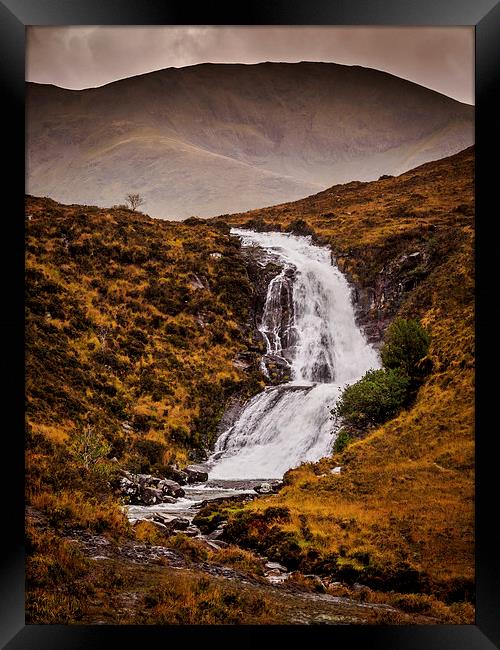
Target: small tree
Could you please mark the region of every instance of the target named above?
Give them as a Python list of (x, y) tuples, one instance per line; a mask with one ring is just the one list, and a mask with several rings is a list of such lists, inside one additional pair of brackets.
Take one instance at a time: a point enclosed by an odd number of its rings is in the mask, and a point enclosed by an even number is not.
[(131, 210), (134, 211), (139, 207), (144, 204), (144, 200), (141, 196), (140, 194), (136, 193), (137, 194), (130, 193), (128, 194), (127, 194), (125, 198), (127, 203), (130, 207)]
[(388, 370), (380, 369), (368, 371), (358, 382), (346, 387), (343, 392), (332, 412), (335, 417), (341, 418), (343, 424), (354, 429), (363, 430), (382, 423), (396, 415), (406, 402), (408, 395), (409, 379), (397, 370)]
[(71, 452), (76, 461), (84, 467), (88, 471), (92, 471), (101, 463), (105, 460), (111, 449), (111, 447), (102, 435), (96, 431), (93, 426), (87, 424), (84, 428), (76, 432), (71, 447)]
[(419, 380), (428, 368), (421, 362), (427, 354), (430, 343), (430, 336), (417, 320), (396, 319), (388, 328), (385, 337), (385, 342), (381, 350), (381, 357), (384, 367), (388, 369), (397, 369), (404, 373), (412, 380)]

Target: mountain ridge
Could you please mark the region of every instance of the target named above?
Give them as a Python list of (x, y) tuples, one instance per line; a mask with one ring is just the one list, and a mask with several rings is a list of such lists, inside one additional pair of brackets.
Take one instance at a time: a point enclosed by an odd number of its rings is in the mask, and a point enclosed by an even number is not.
[(473, 143), (473, 108), (411, 82), (377, 70), (336, 64), (307, 63), (207, 64), (151, 72), (85, 90), (68, 90), (53, 86), (28, 83), (27, 118), (28, 154), (27, 193), (50, 196), (58, 201), (109, 206), (120, 202), (129, 190), (143, 193), (148, 213), (177, 220), (191, 215), (214, 216), (295, 200), (342, 181), (374, 180), (383, 173), (399, 173), (429, 160), (451, 155)]

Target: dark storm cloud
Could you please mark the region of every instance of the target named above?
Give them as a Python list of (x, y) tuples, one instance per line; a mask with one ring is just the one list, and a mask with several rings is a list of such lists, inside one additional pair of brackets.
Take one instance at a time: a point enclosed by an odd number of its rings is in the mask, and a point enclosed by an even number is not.
[(79, 26), (75, 27), (29, 27), (27, 42), (27, 80), (76, 89), (102, 85), (118, 79), (168, 67), (180, 67), (204, 62), (253, 63), (264, 61), (325, 61), (376, 68), (410, 80), (465, 102), (474, 103), (474, 33), (472, 27), (253, 27), (133, 27)]

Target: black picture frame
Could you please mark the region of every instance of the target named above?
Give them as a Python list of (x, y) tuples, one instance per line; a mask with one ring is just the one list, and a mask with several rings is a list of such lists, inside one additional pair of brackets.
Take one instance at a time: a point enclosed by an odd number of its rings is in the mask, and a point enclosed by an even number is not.
[[(490, 281), (495, 278), (495, 241), (491, 235), (496, 215), (496, 186), (500, 178), (498, 125), (500, 61), (500, 5), (498, 0), (267, 0), (256, 0), (246, 5), (205, 4), (199, 8), (168, 0), (0, 0), (0, 64), (3, 87), (4, 128), (3, 217), (3, 308), (0, 315), (3, 373), (8, 380), (1, 392), (4, 405), (2, 412), (4, 461), (1, 468), (4, 490), (1, 517), (6, 548), (0, 558), (0, 645), (11, 650), (93, 648), (111, 648), (124, 644), (138, 647), (162, 643), (202, 644), (210, 648), (214, 643), (252, 647), (258, 643), (283, 644), (285, 633), (297, 642), (338, 644), (374, 648), (479, 650), (500, 647), (500, 543), (495, 506), (497, 458), (493, 452), (495, 433), (495, 381), (488, 378), (494, 367), (496, 298)], [(23, 318), (24, 260), (24, 90), (25, 86), (24, 53), (25, 25), (79, 25), (150, 25), (418, 25), (433, 26), (474, 25), (476, 33), (476, 147), (477, 269), (476, 326), (477, 339), (476, 424), (476, 592), (477, 615), (475, 625), (397, 626), (236, 626), (204, 627), (24, 625), (24, 458), (23, 451), (24, 323)]]

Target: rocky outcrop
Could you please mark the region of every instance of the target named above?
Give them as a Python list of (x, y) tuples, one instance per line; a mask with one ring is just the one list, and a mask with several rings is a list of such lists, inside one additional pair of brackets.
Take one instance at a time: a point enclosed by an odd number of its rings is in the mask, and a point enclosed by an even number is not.
[(146, 521), (167, 537), (173, 535), (180, 533), (190, 537), (198, 537), (201, 535), (199, 528), (191, 524), (189, 519), (182, 517), (174, 517), (157, 513), (153, 513), (152, 515), (144, 517), (135, 521), (134, 526), (140, 525), (140, 522)]
[(177, 499), (185, 496), (185, 492), (181, 485), (207, 482), (208, 478), (208, 473), (205, 466), (193, 464), (188, 466), (182, 471), (175, 468), (169, 467), (168, 472), (170, 476), (174, 476), (180, 480), (176, 481), (171, 478), (158, 477), (147, 474), (134, 474), (125, 470), (121, 470), (121, 476), (118, 487), (122, 496), (127, 503), (133, 505), (154, 505), (160, 503), (174, 503)]
[(192, 464), (185, 467), (184, 471), (187, 476), (187, 482), (191, 484), (194, 483), (202, 483), (208, 481), (208, 473), (205, 467), (201, 465)]
[(418, 249), (411, 245), (408, 251), (398, 253), (380, 269), (374, 280), (369, 283), (365, 284), (356, 277), (352, 270), (358, 261), (356, 253), (350, 252), (336, 257), (332, 256), (334, 262), (346, 277), (352, 289), (352, 296), (357, 324), (361, 327), (367, 338), (376, 348), (381, 346), (385, 331), (394, 318), (406, 295), (416, 287), (430, 272), (429, 254), (422, 248)]
[(254, 499), (259, 495), (247, 494), (239, 494), (229, 497), (221, 497), (203, 501), (199, 506), (198, 511), (191, 522), (198, 527), (205, 536), (206, 534), (211, 541), (220, 541), (224, 534), (225, 528), (227, 521), (227, 508), (231, 508), (236, 504), (244, 504)]
[(119, 490), (123, 498), (128, 504), (135, 505), (154, 505), (160, 503), (173, 503), (176, 499), (185, 495), (185, 493), (181, 486), (175, 481), (152, 476), (147, 474), (133, 474), (126, 471), (122, 471), (122, 476), (119, 482)]

